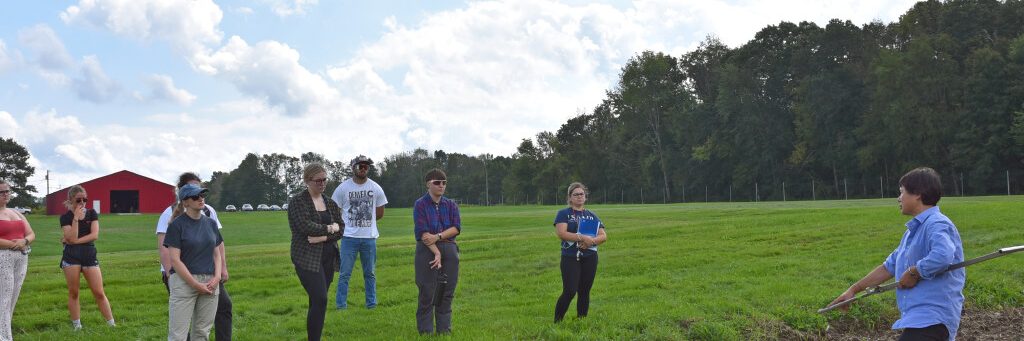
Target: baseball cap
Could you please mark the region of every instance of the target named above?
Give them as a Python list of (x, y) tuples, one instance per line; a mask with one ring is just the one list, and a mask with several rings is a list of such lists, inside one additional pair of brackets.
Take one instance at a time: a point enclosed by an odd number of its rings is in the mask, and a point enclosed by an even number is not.
[(178, 189), (178, 197), (179, 201), (189, 197), (206, 193), (209, 189), (202, 188), (198, 185), (194, 184), (188, 184)]
[(373, 163), (372, 159), (369, 158), (363, 155), (360, 155), (350, 161), (350, 167), (353, 167), (360, 163), (366, 163), (372, 165)]

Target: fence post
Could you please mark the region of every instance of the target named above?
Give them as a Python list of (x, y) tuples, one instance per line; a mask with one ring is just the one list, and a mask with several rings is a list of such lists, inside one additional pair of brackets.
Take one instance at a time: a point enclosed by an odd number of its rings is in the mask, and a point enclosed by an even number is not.
[(786, 199), (786, 196), (785, 181), (782, 182), (782, 188), (783, 200), (785, 203)]
[(759, 183), (755, 182), (755, 202), (759, 202), (759, 197), (758, 184)]
[(884, 198), (883, 180), (883, 179), (880, 175), (879, 181), (880, 179), (880, 197), (883, 198)]
[(732, 184), (730, 184), (729, 189), (729, 202), (732, 202)]
[(1009, 172), (1010, 171), (1006, 170), (1006, 177), (1007, 191), (1007, 195), (1010, 196), (1011, 194), (1010, 187), (1010, 183)]
[(844, 176), (844, 200), (848, 200), (848, 193), (847, 180)]
[(813, 178), (811, 182), (812, 192), (812, 200), (816, 200), (816, 195), (814, 182)]

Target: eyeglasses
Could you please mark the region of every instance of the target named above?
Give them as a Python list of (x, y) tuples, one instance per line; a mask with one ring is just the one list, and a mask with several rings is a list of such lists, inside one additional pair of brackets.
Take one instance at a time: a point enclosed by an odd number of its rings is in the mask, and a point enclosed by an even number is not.
[(317, 179), (309, 180), (309, 182), (314, 183), (318, 185), (322, 185), (326, 183), (327, 179), (328, 178), (324, 178), (320, 179)]
[(11, 190), (0, 190), (0, 195), (9, 194), (11, 193)]
[(197, 195), (189, 196), (184, 199), (186, 199), (190, 200), (197, 201), (202, 198), (206, 198), (206, 194), (199, 194)]
[(447, 180), (432, 180), (434, 181), (430, 181), (430, 183), (436, 186), (446, 186), (447, 182)]
[(365, 163), (361, 163), (356, 165), (356, 167), (359, 169), (369, 169), (370, 167), (370, 165)]
[(586, 196), (586, 193), (584, 192), (578, 192), (576, 193), (572, 193), (571, 196), (575, 197)]
[(88, 202), (88, 198), (76, 198), (75, 201), (77, 203), (86, 203)]

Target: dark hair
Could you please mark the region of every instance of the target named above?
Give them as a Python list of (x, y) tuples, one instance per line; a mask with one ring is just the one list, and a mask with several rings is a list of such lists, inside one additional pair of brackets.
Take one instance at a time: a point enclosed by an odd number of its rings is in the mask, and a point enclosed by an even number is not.
[(427, 172), (424, 178), (424, 182), (428, 182), (434, 180), (447, 180), (445, 172), (439, 169), (435, 168)]
[(939, 175), (934, 169), (927, 167), (919, 167), (908, 172), (899, 180), (899, 184), (905, 192), (921, 196), (922, 203), (926, 205), (932, 206), (936, 205), (941, 198), (942, 194), (941, 185), (941, 180)]
[(185, 172), (180, 175), (179, 178), (177, 185), (178, 188), (181, 188), (189, 183), (189, 182), (194, 181), (201, 181), (200, 177), (196, 174), (192, 172)]

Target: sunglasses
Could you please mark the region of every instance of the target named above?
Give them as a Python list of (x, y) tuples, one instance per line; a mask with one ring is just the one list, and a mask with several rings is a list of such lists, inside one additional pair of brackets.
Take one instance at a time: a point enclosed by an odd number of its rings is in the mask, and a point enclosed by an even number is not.
[(325, 178), (321, 179), (316, 179), (310, 180), (308, 181), (314, 183), (318, 185), (323, 185), (328, 180)]
[(197, 201), (202, 198), (204, 198), (207, 196), (204, 194), (198, 194), (200, 195), (195, 195), (186, 197), (185, 199), (196, 201)]
[(356, 167), (359, 169), (369, 169), (370, 167), (370, 165), (365, 163), (360, 163), (359, 165), (358, 163)]
[(429, 182), (436, 186), (446, 186), (447, 182), (447, 180), (433, 180)]
[(78, 198), (74, 200), (76, 201), (74, 202), (79, 203), (86, 203), (88, 202), (88, 198)]
[(6, 194), (10, 194), (11, 192), (11, 190), (0, 190), (0, 195)]

